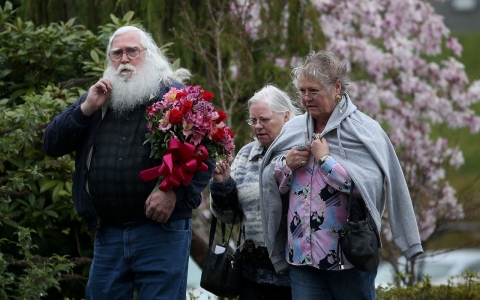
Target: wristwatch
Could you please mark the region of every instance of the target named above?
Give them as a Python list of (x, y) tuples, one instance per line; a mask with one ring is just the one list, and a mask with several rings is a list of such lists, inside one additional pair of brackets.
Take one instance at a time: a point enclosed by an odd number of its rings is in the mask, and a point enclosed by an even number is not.
[(323, 156), (319, 159), (318, 164), (319, 166), (323, 165), (323, 164), (327, 159), (329, 155), (330, 154), (327, 154)]

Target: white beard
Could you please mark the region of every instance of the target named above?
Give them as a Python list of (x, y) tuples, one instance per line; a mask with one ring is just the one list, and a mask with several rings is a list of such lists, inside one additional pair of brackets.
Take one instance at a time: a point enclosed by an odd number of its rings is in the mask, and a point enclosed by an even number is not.
[[(108, 79), (112, 85), (112, 89), (108, 105), (114, 112), (117, 117), (125, 114), (132, 110), (136, 107), (149, 101), (151, 95), (155, 95), (158, 91), (160, 87), (160, 83), (163, 78), (153, 64), (146, 61), (140, 66), (139, 70), (128, 64), (121, 64), (116, 71), (110, 64), (104, 73), (104, 78)], [(121, 75), (121, 70), (129, 70), (132, 72), (130, 77)]]

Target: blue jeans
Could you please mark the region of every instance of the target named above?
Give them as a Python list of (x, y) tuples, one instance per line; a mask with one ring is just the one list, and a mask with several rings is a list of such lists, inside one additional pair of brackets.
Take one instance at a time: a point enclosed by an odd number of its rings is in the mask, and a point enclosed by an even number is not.
[(375, 287), (374, 283), (377, 271), (367, 272), (362, 272), (355, 268), (343, 270), (324, 270), (318, 269), (308, 266), (297, 266), (289, 265), (289, 271), (291, 282), (293, 300), (358, 300), (362, 299), (369, 300), (375, 300)]
[(138, 300), (162, 299), (169, 300), (185, 300), (189, 256), (192, 232), (190, 219), (182, 219), (164, 224), (148, 220), (129, 222), (122, 225), (103, 225), (96, 236), (94, 246), (94, 257), (90, 268), (89, 277), (86, 289), (86, 300), (121, 300), (132, 300), (136, 289)]
[(240, 295), (239, 300), (266, 300), (270, 299), (281, 300), (291, 300), (292, 298), (291, 291), (290, 287), (261, 284), (243, 278), (243, 283), (242, 290)]

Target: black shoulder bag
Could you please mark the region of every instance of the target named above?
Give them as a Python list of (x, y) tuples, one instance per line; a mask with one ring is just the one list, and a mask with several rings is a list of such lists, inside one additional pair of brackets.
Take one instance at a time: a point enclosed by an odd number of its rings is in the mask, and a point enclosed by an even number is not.
[(355, 223), (350, 220), (351, 212), (351, 206), (353, 195), (354, 182), (352, 180), (348, 204), (348, 209), (347, 222), (340, 231), (337, 250), (339, 257), (339, 269), (343, 269), (344, 267), (342, 252), (351, 264), (361, 271), (367, 271), (367, 272), (375, 270), (379, 264), (380, 253), (379, 249), (380, 245), (378, 232), (374, 222), (369, 212), (365, 209), (366, 219)]
[(241, 226), (241, 215), (240, 218), (240, 230), (237, 242), (237, 247), (235, 252), (233, 255), (228, 252), (228, 243), (230, 239), (237, 215), (237, 211), (234, 217), (234, 221), (231, 227), (229, 237), (225, 243), (225, 223), (221, 222), (222, 236), (222, 245), (226, 250), (222, 253), (215, 253), (212, 249), (217, 222), (217, 219), (213, 214), (212, 217), (209, 240), (209, 244), (204, 257), (200, 286), (206, 290), (214, 294), (219, 297), (235, 297), (240, 294), (242, 286), (242, 262), (241, 253), (239, 248), (240, 244)]

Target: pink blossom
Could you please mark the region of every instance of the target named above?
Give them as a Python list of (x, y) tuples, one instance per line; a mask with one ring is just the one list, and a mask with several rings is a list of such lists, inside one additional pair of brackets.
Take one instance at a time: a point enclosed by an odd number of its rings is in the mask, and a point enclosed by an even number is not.
[(280, 58), (276, 58), (275, 61), (275, 65), (281, 68), (284, 68), (286, 65), (286, 59)]
[(463, 50), (463, 48), (456, 38), (451, 37), (447, 40), (446, 45), (446, 47), (454, 52), (455, 55), (460, 56)]

